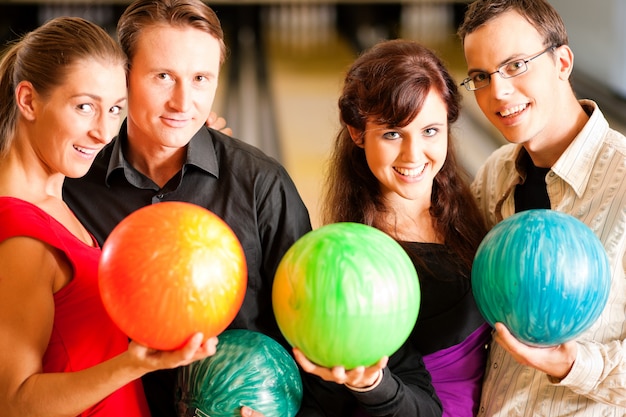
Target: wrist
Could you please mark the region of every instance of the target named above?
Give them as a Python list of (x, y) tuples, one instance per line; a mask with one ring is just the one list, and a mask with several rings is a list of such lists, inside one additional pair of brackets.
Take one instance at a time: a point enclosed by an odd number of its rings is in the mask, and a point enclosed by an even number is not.
[(383, 378), (383, 369), (379, 370), (377, 376), (375, 380), (371, 385), (363, 387), (358, 387), (345, 383), (344, 385), (351, 390), (357, 392), (367, 392), (372, 390), (376, 388), (381, 382)]

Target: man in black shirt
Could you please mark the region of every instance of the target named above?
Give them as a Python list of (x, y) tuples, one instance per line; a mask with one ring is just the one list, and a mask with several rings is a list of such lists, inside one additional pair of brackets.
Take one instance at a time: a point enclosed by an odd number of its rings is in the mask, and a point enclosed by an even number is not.
[[(118, 38), (129, 59), (128, 84), (128, 115), (117, 138), (97, 156), (89, 173), (83, 178), (66, 180), (63, 198), (102, 245), (113, 228), (125, 217), (139, 208), (164, 201), (185, 201), (207, 208), (219, 216), (231, 227), (243, 246), (249, 272), (246, 296), (240, 311), (230, 327), (254, 330), (271, 336), (287, 347), (274, 318), (271, 301), (271, 290), (275, 271), (283, 255), (296, 240), (311, 229), (308, 212), (286, 170), (277, 162), (252, 146), (205, 126), (217, 88), (219, 72), (225, 53), (222, 29), (215, 13), (199, 0), (138, 0), (127, 8), (118, 23)], [(147, 375), (143, 380), (153, 417), (176, 415), (174, 400), (175, 370)]]

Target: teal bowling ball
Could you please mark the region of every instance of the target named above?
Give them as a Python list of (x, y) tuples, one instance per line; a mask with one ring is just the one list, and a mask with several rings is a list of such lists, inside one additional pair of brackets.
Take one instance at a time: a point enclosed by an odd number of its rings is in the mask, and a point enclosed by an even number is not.
[(241, 406), (248, 406), (267, 417), (294, 417), (299, 410), (303, 393), (301, 378), (295, 361), (283, 347), (273, 339), (260, 333), (248, 330), (225, 330), (220, 336), (216, 354), (181, 368), (178, 373), (176, 393), (179, 416), (191, 415), (217, 417), (231, 417), (240, 416)]
[(603, 245), (589, 227), (574, 217), (557, 211), (539, 209), (520, 212), (498, 223), (485, 237), (477, 249), (472, 269), (472, 286), (477, 306), (486, 320), (493, 325), (497, 322), (502, 322), (518, 340), (533, 346), (555, 346), (576, 338), (594, 324), (602, 312), (608, 299), (611, 281), (609, 261)]

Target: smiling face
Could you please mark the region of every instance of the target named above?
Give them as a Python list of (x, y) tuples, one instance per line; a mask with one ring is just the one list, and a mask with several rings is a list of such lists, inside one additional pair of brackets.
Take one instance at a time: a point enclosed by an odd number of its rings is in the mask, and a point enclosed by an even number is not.
[(185, 146), (205, 122), (210, 112), (218, 84), (221, 51), (219, 42), (207, 32), (189, 27), (177, 27), (162, 25), (156, 25), (144, 29), (139, 36), (129, 72), (129, 92), (128, 135), (133, 143), (143, 147), (169, 148), (173, 151)]
[(432, 89), (426, 98), (421, 111), (406, 127), (392, 127), (375, 124), (368, 119), (361, 143), (351, 128), (352, 137), (364, 150), (368, 166), (380, 184), (381, 191), (387, 201), (391, 203), (405, 204), (407, 200), (416, 202), (421, 206), (429, 207), (434, 178), (441, 169), (446, 159), (448, 135), (447, 108), (437, 92)]
[(78, 61), (68, 69), (64, 83), (50, 91), (49, 95), (42, 96), (32, 89), (29, 83), (21, 83), (17, 90), (17, 94), (25, 94), (28, 98), (32, 93), (32, 113), (27, 114), (30, 130), (31, 146), (49, 172), (54, 173), (59, 172), (68, 177), (80, 177), (86, 174), (98, 152), (117, 135), (121, 121), (121, 111), (126, 107), (126, 78), (123, 66), (89, 59)]
[[(567, 58), (570, 51), (566, 45), (555, 49), (554, 54), (550, 51), (527, 63), (528, 70), (521, 75), (511, 78), (502, 78), (499, 73), (492, 74), (489, 85), (474, 92), (478, 105), (489, 120), (505, 137), (509, 142), (523, 144), (533, 147), (533, 142), (540, 143), (556, 135), (558, 127), (558, 113), (565, 96), (570, 88), (568, 80), (571, 62), (562, 60)], [(515, 11), (509, 11), (489, 21), (465, 37), (464, 42), (464, 50), (467, 63), (469, 76), (478, 71), (490, 73), (509, 61), (529, 58), (546, 49), (545, 41), (535, 28), (523, 17)]]

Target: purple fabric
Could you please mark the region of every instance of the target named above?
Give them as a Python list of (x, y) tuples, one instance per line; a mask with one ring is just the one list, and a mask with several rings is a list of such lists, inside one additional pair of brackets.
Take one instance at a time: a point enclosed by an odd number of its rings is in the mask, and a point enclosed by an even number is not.
[(432, 377), (432, 382), (436, 392), (443, 404), (443, 417), (471, 417), (476, 416), (479, 405), (482, 380), (484, 374), (487, 354), (486, 346), (491, 338), (491, 328), (488, 324), (484, 324), (476, 330), (461, 343), (425, 356), (424, 362)]

